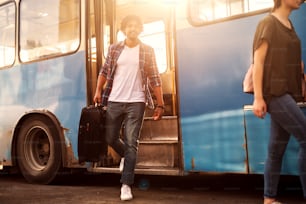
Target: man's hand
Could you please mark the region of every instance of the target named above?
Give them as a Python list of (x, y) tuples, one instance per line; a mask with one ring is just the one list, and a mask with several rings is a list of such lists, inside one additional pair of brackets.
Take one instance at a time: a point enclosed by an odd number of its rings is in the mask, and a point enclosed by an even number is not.
[(155, 121), (158, 120), (160, 120), (162, 118), (164, 111), (164, 107), (157, 106), (154, 111), (153, 118)]
[(95, 104), (101, 104), (102, 100), (101, 93), (97, 92), (96, 92), (94, 96), (93, 100)]

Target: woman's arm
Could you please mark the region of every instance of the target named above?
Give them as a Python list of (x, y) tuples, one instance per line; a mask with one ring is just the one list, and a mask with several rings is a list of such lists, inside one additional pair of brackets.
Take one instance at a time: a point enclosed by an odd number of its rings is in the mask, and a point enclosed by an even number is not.
[(263, 41), (259, 47), (255, 50), (254, 55), (253, 79), (254, 91), (254, 92), (253, 113), (258, 117), (260, 118), (264, 118), (267, 111), (267, 106), (264, 100), (263, 95), (263, 81), (264, 65), (266, 56), (268, 49), (268, 42), (264, 40)]

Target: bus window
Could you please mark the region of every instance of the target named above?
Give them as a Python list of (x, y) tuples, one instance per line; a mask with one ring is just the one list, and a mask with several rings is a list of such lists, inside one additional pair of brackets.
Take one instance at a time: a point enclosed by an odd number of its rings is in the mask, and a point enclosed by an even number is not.
[(15, 5), (14, 3), (10, 3), (4, 5), (0, 7), (0, 59), (0, 67), (2, 67), (9, 66), (13, 64), (15, 59)]
[(200, 25), (209, 23), (225, 18), (239, 15), (258, 10), (265, 9), (269, 8), (273, 6), (273, 0), (255, 0), (257, 1), (251, 0), (189, 0), (188, 7), (189, 19), (192, 25)]
[[(167, 60), (166, 41), (166, 37), (165, 26), (164, 22), (162, 20), (149, 23), (146, 23), (142, 26), (144, 27), (143, 31), (140, 35), (139, 37), (142, 42), (149, 45), (153, 47), (155, 52), (157, 64), (159, 71), (159, 73), (163, 73), (166, 72), (167, 68)], [(118, 33), (117, 40), (120, 41), (124, 40), (124, 35), (121, 31), (119, 32)]]
[(20, 3), (20, 61), (27, 62), (47, 57), (56, 56), (75, 51), (78, 48), (80, 40), (80, 4), (79, 0), (46, 0), (42, 1), (38, 0), (25, 0)]
[(110, 44), (111, 40), (111, 36), (110, 38), (111, 32), (111, 26), (109, 25), (103, 24), (105, 26), (103, 27), (104, 35), (103, 39), (104, 43), (103, 46), (104, 44), (103, 51), (104, 57), (105, 59), (108, 52), (108, 49), (111, 43)]
[(263, 9), (272, 7), (273, 5), (273, 0), (259, 0), (253, 1), (249, 0), (247, 6), (248, 11), (254, 11)]

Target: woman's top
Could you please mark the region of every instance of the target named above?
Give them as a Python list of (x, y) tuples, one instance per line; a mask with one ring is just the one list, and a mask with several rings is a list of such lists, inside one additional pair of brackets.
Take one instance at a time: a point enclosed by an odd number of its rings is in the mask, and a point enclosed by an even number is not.
[(253, 46), (254, 52), (261, 44), (265, 39), (268, 43), (268, 49), (264, 64), (263, 81), (263, 96), (267, 104), (268, 104), (273, 97), (281, 96), (285, 94), (289, 94), (293, 97), (295, 101), (299, 102), (303, 101), (302, 97), (301, 76), (302, 72), (301, 67), (301, 43), (290, 21), (292, 29), (291, 29), (282, 24), (274, 15), (268, 15), (258, 24), (254, 39)]

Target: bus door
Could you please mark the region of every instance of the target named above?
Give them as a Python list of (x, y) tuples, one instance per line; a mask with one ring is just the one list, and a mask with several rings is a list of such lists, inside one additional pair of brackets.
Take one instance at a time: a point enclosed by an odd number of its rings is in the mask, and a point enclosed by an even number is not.
[[(133, 14), (140, 16), (144, 24), (144, 31), (139, 35), (142, 42), (151, 46), (154, 48), (157, 63), (162, 80), (163, 95), (165, 103), (165, 113), (162, 120), (158, 121), (153, 121), (152, 115), (154, 110), (147, 108), (145, 113), (145, 117), (139, 143), (138, 156), (136, 166), (136, 173), (149, 174), (158, 174), (175, 175), (179, 174), (180, 160), (180, 143), (178, 127), (176, 98), (173, 38), (173, 5), (162, 3), (162, 1), (119, 1), (97, 1), (91, 0), (90, 13), (91, 13), (90, 22), (91, 26), (88, 30), (92, 45), (90, 46), (91, 52), (90, 56), (91, 60), (89, 67), (91, 74), (88, 75), (91, 91), (91, 95), (87, 99), (91, 101), (95, 90), (97, 74), (106, 57), (109, 45), (115, 42), (123, 41), (125, 37), (120, 30), (120, 25), (121, 21), (125, 16)], [(119, 172), (118, 167), (121, 158), (113, 151), (111, 147), (108, 147), (108, 161), (106, 165), (94, 164), (93, 168), (89, 168), (89, 171), (100, 172)]]

